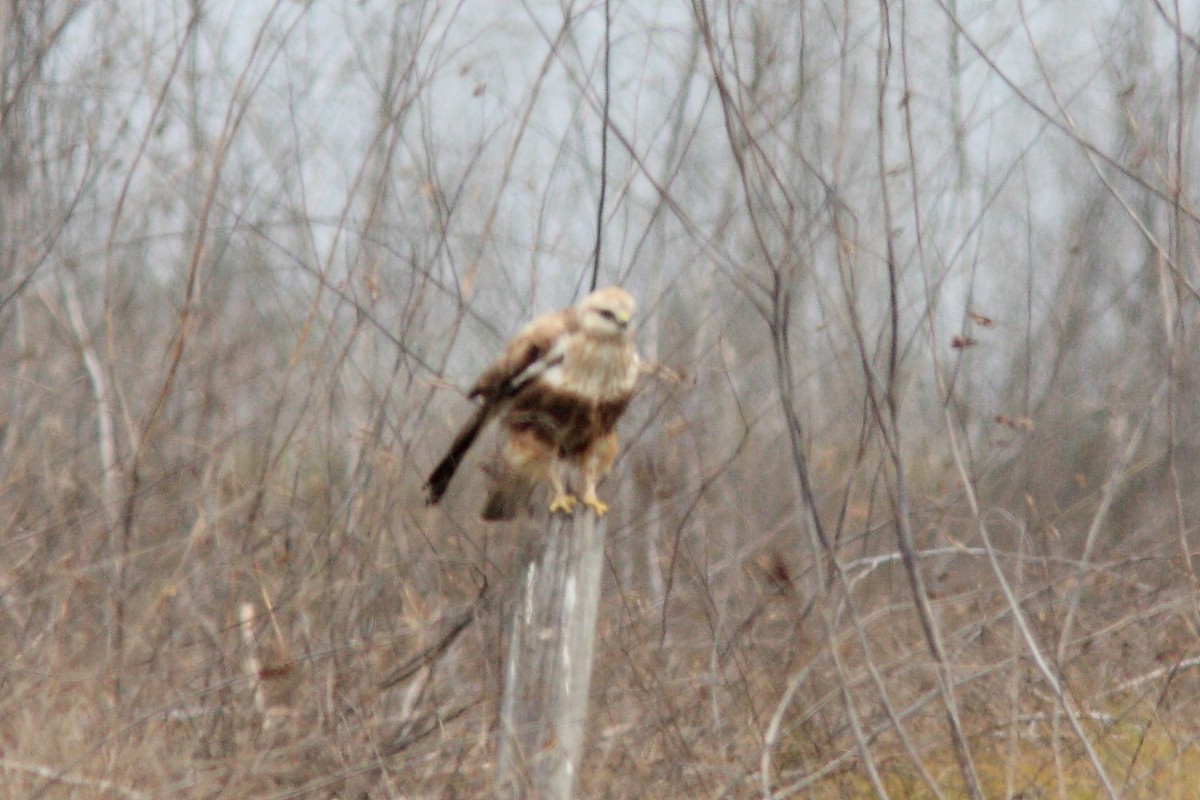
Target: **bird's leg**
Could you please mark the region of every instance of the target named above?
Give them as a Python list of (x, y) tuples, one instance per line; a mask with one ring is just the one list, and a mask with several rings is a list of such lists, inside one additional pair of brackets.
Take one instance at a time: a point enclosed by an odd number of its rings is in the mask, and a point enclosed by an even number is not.
[(562, 478), (561, 469), (561, 463), (558, 458), (554, 456), (549, 471), (549, 480), (554, 493), (549, 506), (550, 513), (572, 514), (574, 507), (578, 503), (578, 499), (568, 492)]
[(597, 516), (603, 516), (609, 510), (609, 506), (597, 497), (594, 477), (588, 476), (585, 480), (585, 485), (582, 502), (586, 506), (590, 508), (595, 512)]
[(610, 468), (615, 452), (616, 441), (614, 436), (609, 436), (592, 452), (585, 459), (581, 469), (584, 487), (582, 499), (583, 504), (594, 511), (598, 517), (603, 517), (610, 507), (598, 498), (596, 491), (596, 485), (600, 476)]

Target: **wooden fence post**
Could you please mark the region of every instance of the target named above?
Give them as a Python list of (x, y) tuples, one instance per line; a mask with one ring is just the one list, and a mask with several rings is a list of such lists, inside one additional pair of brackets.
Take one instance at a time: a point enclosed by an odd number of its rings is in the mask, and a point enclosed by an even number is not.
[(501, 709), (495, 788), (498, 798), (564, 800), (572, 799), (582, 755), (594, 648), (594, 638), (603, 564), (605, 524), (589, 510), (569, 516), (553, 513), (548, 521), (544, 551), (524, 566), (517, 578), (512, 604)]

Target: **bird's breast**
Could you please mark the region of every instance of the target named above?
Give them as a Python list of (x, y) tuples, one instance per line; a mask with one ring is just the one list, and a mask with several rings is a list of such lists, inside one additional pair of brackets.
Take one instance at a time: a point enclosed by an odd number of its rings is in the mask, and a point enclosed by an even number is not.
[(637, 358), (631, 347), (586, 343), (590, 345), (573, 350), (567, 347), (562, 358), (520, 390), (507, 416), (507, 425), (513, 430), (531, 432), (555, 447), (566, 457), (574, 457), (584, 452), (595, 441), (611, 432), (628, 404), (638, 373)]
[(632, 348), (625, 342), (606, 343), (584, 340), (570, 344), (565, 350), (562, 359), (550, 367), (540, 376), (540, 380), (545, 386), (559, 391), (566, 392), (597, 402), (609, 402), (628, 398), (634, 387), (638, 373), (637, 357)]

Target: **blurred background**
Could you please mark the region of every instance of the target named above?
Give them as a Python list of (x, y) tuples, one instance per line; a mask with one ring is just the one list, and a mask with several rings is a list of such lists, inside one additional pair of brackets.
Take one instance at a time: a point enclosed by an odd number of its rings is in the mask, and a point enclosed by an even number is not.
[(464, 390), (524, 321), (586, 293), (595, 250), (606, 98), (609, 110), (600, 284), (621, 283), (639, 298), (639, 350), (655, 365), (622, 423), (623, 455), (600, 492), (612, 505), (581, 797), (1192, 798), (1200, 781), (1198, 505), (1196, 114), (1200, 90), (1200, 6), (1189, 0), (1002, 2), (997, 0), (573, 2), (20, 0), (0, 7), (0, 797), (456, 798), (491, 792), (505, 622), (514, 570), (543, 534), (541, 518), (494, 526), (478, 521), (486, 446), (468, 462), (441, 507), (424, 508), (419, 485), (469, 411)]

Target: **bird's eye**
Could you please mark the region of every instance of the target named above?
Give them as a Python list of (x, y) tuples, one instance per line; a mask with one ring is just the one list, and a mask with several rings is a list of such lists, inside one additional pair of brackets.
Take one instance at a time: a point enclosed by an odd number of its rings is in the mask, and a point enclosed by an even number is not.
[(598, 312), (599, 314), (607, 319), (614, 321), (616, 320), (615, 314), (611, 310), (605, 309), (600, 309)]

